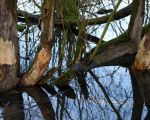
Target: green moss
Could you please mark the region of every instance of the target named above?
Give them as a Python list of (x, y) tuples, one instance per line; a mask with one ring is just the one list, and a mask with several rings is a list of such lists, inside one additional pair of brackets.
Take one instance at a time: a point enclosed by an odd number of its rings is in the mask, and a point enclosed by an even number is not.
[(18, 25), (17, 23), (17, 31), (22, 32), (26, 29), (26, 25), (22, 24)]
[(65, 0), (66, 2), (65, 9), (64, 7), (65, 11), (64, 10), (65, 14), (64, 19), (67, 20), (73, 20), (77, 18), (77, 7), (75, 1), (76, 0)]
[(55, 85), (60, 85), (58, 86), (64, 85), (68, 85), (70, 81), (74, 78), (75, 74), (75, 72), (71, 70), (69, 70), (63, 74), (57, 79), (56, 79), (51, 82)]
[(93, 56), (94, 58), (97, 53), (102, 43), (103, 39), (105, 35), (112, 20), (113, 19), (116, 12), (119, 6), (122, 1), (123, 0), (118, 0), (117, 4), (115, 6), (113, 11), (109, 17), (108, 22), (107, 22), (105, 27), (99, 40), (96, 47), (91, 55), (90, 60), (91, 58), (92, 60)]
[[(124, 42), (128, 41), (128, 31), (126, 31), (126, 32), (115, 38), (107, 42), (101, 44), (100, 48), (98, 49), (98, 53), (96, 54), (100, 54), (99, 53), (104, 51), (105, 50), (110, 46), (115, 44), (116, 46), (118, 43), (118, 46), (120, 42)], [(57, 79), (55, 79), (53, 80), (53, 84), (58, 85), (65, 85), (69, 84), (69, 83), (76, 75), (76, 73), (74, 71), (70, 70), (69, 70), (66, 72)], [(142, 33), (142, 38), (144, 35), (148, 30), (150, 26), (150, 24), (146, 25), (144, 28), (143, 26)], [(93, 51), (95, 49), (91, 50), (91, 52), (87, 53), (87, 56), (86, 54), (85, 59), (89, 60), (90, 55)], [(101, 59), (103, 59), (102, 57)], [(106, 60), (106, 57), (105, 58)]]
[(150, 23), (148, 24), (142, 28), (142, 36), (143, 38), (144, 34), (146, 34), (150, 28)]
[(107, 42), (102, 43), (102, 44), (98, 50), (98, 53), (102, 52), (104, 50), (109, 46), (113, 44), (119, 44), (120, 42), (124, 42), (128, 40), (127, 34), (128, 36), (127, 32), (126, 32), (122, 34), (116, 38), (113, 39)]
[[(115, 38), (107, 42), (102, 43), (98, 50), (97, 54), (101, 53), (102, 52), (108, 48), (110, 46), (114, 44), (119, 44), (120, 42), (124, 42), (129, 40), (128, 36), (128, 32), (130, 31), (126, 31), (126, 32)], [(142, 28), (142, 36), (140, 37), (143, 37), (145, 33), (146, 34), (147, 33), (150, 27), (150, 24), (147, 25)], [(90, 53), (91, 54), (95, 48), (93, 48), (87, 55), (88, 58)]]
[(77, 10), (78, 12), (77, 7), (77, 5), (75, 0), (61, 0), (56, 3), (56, 7), (57, 15), (56, 13), (57, 18), (61, 18), (65, 20), (66, 21), (73, 21), (73, 23), (75, 19), (77, 19), (78, 14)]

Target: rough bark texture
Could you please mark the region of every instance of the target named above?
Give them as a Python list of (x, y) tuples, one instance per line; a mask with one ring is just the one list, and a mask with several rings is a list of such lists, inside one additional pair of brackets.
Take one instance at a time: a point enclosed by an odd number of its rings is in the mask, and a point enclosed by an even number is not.
[(141, 40), (142, 27), (144, 18), (145, 2), (144, 0), (133, 0), (133, 5), (131, 14), (131, 18), (129, 26), (129, 38), (132, 43), (135, 47), (136, 48), (138, 47), (139, 43)]
[(133, 53), (134, 54), (137, 52), (133, 49), (132, 48), (132, 47), (130, 43), (131, 42), (122, 42), (121, 44), (117, 45), (118, 44), (114, 45), (116, 44), (113, 45), (113, 44), (110, 46), (104, 51), (103, 51), (97, 55), (91, 60), (95, 61), (98, 65), (104, 66), (115, 65), (124, 65), (129, 64), (129, 61), (133, 61), (134, 60), (134, 56), (133, 58), (131, 57)]
[(51, 54), (52, 41), (53, 33), (53, 20), (54, 4), (54, 0), (47, 0), (44, 4), (42, 12), (42, 16), (41, 35), (41, 47), (33, 64), (27, 72), (23, 77), (23, 80), (21, 81), (21, 85), (30, 86), (28, 85), (33, 85), (37, 84), (40, 79), (46, 71), (49, 63), (50, 62)]
[(17, 37), (16, 24), (17, 17), (16, 10), (16, 0), (1, 0), (0, 5), (0, 84), (0, 92), (14, 88), (18, 82), (17, 78), (17, 74), (19, 65), (18, 56), (18, 50), (19, 50)]
[(141, 92), (144, 98), (145, 102), (146, 103), (148, 108), (150, 108), (150, 36), (149, 38), (150, 34), (150, 30), (143, 38), (139, 46), (138, 52), (137, 53), (134, 65), (134, 69), (135, 71), (136, 77), (138, 81)]
[(134, 76), (136, 77), (140, 90), (145, 102), (147, 107), (150, 108), (150, 36), (150, 31), (144, 36), (142, 40), (141, 39), (141, 29), (144, 16), (144, 11), (145, 1), (141, 0), (134, 0), (134, 5), (135, 7), (133, 9), (130, 25), (130, 40), (135, 43), (135, 45), (138, 49), (137, 53), (133, 67), (134, 72)]

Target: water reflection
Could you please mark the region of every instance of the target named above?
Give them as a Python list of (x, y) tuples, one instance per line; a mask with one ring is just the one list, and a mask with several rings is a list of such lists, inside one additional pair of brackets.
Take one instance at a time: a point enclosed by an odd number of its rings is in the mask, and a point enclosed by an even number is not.
[[(1, 106), (0, 113), (1, 111), (0, 119), (9, 120), (117, 120), (116, 114), (115, 113), (105, 98), (101, 98), (101, 96), (95, 96), (96, 94), (92, 96), (88, 96), (90, 98), (82, 97), (77, 93), (75, 89), (74, 89), (69, 86), (57, 86), (57, 89), (51, 86), (46, 85), (42, 85), (44, 86), (29, 87), (17, 90), (14, 90), (0, 95), (0, 108)], [(132, 118), (136, 118), (136, 120), (141, 119), (142, 115), (143, 114), (137, 114), (135, 107), (138, 108), (138, 103), (134, 103), (137, 105), (133, 107), (133, 113), (132, 110), (132, 101), (133, 100), (128, 97), (127, 97), (123, 100), (122, 98), (122, 101), (118, 101), (117, 98), (111, 99), (114, 105), (123, 118), (121, 119), (125, 120), (129, 120)], [(144, 108), (141, 108), (140, 113), (141, 111)]]
[(1, 114), (0, 118), (4, 118), (6, 120), (23, 120), (24, 118), (24, 113), (23, 108), (24, 110), (23, 103), (23, 99), (22, 95), (17, 93), (16, 94), (12, 94), (6, 93), (8, 94), (2, 94), (0, 100), (0, 107), (4, 109), (1, 110)]
[[(59, 90), (57, 93), (55, 90), (52, 86), (44, 85), (41, 87), (38, 86), (34, 87), (28, 87), (18, 90), (14, 90), (6, 93), (2, 93), (0, 96), (1, 96), (0, 101), (1, 113), (0, 117), (2, 120), (2, 118), (6, 120), (36, 120), (34, 119), (40, 120), (45, 119), (43, 120), (48, 120), (63, 119), (63, 111), (65, 110), (70, 117), (71, 118), (69, 111), (66, 111), (64, 101), (65, 103), (65, 97), (67, 97), (71, 99), (75, 99), (76, 97), (76, 96), (73, 89), (69, 86), (56, 86), (60, 89)], [(57, 101), (56, 101), (58, 105), (57, 108), (55, 111), (51, 102), (52, 97), (55, 97), (54, 99), (56, 100), (56, 98), (57, 97)], [(58, 115), (59, 113), (58, 114), (59, 108), (62, 114)], [(61, 109), (58, 107), (59, 106), (61, 106)]]

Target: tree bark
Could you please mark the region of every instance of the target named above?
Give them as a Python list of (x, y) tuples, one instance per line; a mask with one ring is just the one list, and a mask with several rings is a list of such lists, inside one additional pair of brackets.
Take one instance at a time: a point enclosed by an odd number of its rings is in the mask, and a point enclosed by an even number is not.
[(0, 84), (0, 92), (1, 92), (14, 88), (18, 82), (17, 75), (17, 74), (19, 70), (19, 50), (17, 36), (16, 25), (17, 17), (16, 4), (16, 0), (1, 0), (0, 5)]
[(150, 30), (143, 38), (139, 46), (137, 54), (135, 60), (134, 66), (134, 70), (136, 77), (137, 78), (140, 89), (143, 96), (146, 104), (149, 109), (150, 107)]
[(52, 42), (53, 34), (53, 20), (54, 4), (54, 0), (47, 0), (44, 4), (42, 10), (42, 14), (41, 35), (41, 39), (40, 44), (41, 46), (38, 52), (34, 62), (30, 68), (27, 72), (23, 77), (23, 79), (20, 84), (22, 86), (27, 86), (34, 85), (38, 83), (40, 79), (46, 71), (50, 61), (51, 55)]
[(150, 28), (147, 34), (145, 34), (141, 41), (141, 29), (143, 22), (144, 15), (144, 11), (145, 1), (141, 0), (134, 0), (133, 4), (135, 7), (134, 6), (133, 11), (131, 17), (129, 29), (129, 33), (130, 41), (133, 42), (134, 42), (135, 47), (138, 49), (137, 54), (135, 58), (134, 65), (133, 64), (134, 75), (136, 78), (142, 95), (144, 99), (145, 103), (148, 108), (150, 108)]
[(129, 70), (129, 74), (130, 72), (132, 86), (133, 94), (133, 102), (132, 115), (131, 120), (141, 120), (142, 116), (143, 107), (144, 105), (144, 101), (140, 91), (138, 83), (136, 77), (134, 75), (133, 70), (130, 66)]

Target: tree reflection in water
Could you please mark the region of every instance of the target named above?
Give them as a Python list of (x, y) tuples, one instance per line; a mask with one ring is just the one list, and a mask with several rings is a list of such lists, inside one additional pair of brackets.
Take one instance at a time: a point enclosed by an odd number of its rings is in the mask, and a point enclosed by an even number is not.
[[(23, 88), (23, 89), (12, 90), (12, 91), (5, 93), (1, 93), (0, 102), (1, 111), (0, 119), (11, 120), (69, 120), (114, 120), (118, 119), (128, 120), (132, 119), (133, 120), (139, 120), (144, 118), (147, 111), (145, 108), (142, 116), (143, 105), (143, 101), (139, 91), (137, 89), (138, 86), (134, 80), (134, 76), (131, 76), (132, 82), (131, 80), (133, 90), (129, 89), (124, 89), (121, 82), (115, 82), (118, 78), (122, 80), (123, 75), (115, 76), (111, 75), (107, 76), (103, 76), (103, 84), (100, 79), (96, 78), (96, 74), (92, 73), (91, 77), (86, 78), (87, 83), (84, 83), (84, 79), (79, 75), (79, 79), (83, 82), (80, 85), (76, 82), (70, 86), (69, 85), (63, 86), (48, 86), (47, 84), (40, 86)], [(146, 117), (149, 118), (149, 112)], [(98, 79), (95, 82), (94, 79)], [(130, 79), (126, 81), (130, 82)], [(107, 82), (104, 80), (107, 79)], [(120, 118), (117, 116), (121, 116)]]

